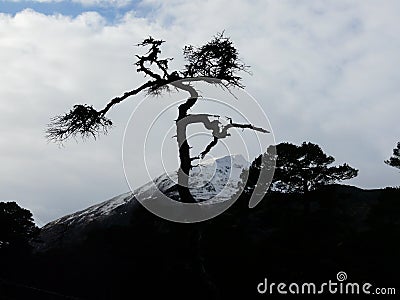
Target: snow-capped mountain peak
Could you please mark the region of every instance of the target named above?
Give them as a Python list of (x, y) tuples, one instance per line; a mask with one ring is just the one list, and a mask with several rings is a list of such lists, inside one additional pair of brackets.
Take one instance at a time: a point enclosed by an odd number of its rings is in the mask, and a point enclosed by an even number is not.
[[(179, 198), (177, 187), (177, 173), (169, 174), (165, 173), (132, 192), (125, 193), (108, 200), (72, 214), (68, 215), (49, 223), (42, 228), (41, 233), (41, 237), (44, 243), (37, 245), (37, 249), (47, 249), (67, 243), (71, 240), (75, 240), (84, 239), (86, 235), (91, 229), (101, 227), (107, 227), (118, 224), (119, 225), (128, 224), (140, 204), (136, 199), (143, 199), (143, 195), (146, 195), (146, 201), (151, 201), (153, 195), (157, 189), (172, 199)], [(192, 168), (189, 179), (190, 190), (194, 198), (199, 202), (205, 205), (209, 203), (224, 201), (229, 200), (234, 193), (238, 190), (238, 185), (240, 181), (240, 175), (244, 169), (249, 167), (249, 162), (241, 155), (232, 155), (223, 157), (204, 160), (200, 161), (198, 165)]]
[[(217, 158), (213, 158), (200, 161), (197, 166), (194, 166), (190, 172), (189, 182), (190, 190), (194, 198), (199, 202), (210, 200), (215, 201), (220, 201), (229, 200), (232, 195), (237, 191), (237, 187), (240, 180), (240, 175), (244, 169), (249, 167), (249, 162), (240, 154), (227, 156)], [(172, 199), (179, 199), (177, 188), (178, 176), (176, 171), (171, 174), (165, 173), (140, 188), (135, 190), (134, 194), (140, 199), (146, 198), (154, 192), (154, 189), (158, 189)]]

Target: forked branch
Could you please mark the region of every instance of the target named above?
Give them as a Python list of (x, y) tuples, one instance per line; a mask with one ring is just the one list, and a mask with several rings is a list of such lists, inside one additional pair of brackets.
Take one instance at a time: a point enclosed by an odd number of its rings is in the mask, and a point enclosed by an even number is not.
[[(190, 114), (183, 118), (182, 118), (178, 124), (178, 129), (177, 131), (178, 143), (181, 147), (180, 142), (185, 141), (186, 136), (185, 135), (187, 125), (198, 123), (202, 123), (206, 129), (211, 131), (213, 138), (213, 140), (206, 146), (205, 150), (201, 152), (199, 156), (191, 157), (190, 160), (192, 161), (196, 159), (203, 158), (211, 151), (211, 149), (217, 145), (219, 139), (222, 139), (230, 136), (229, 129), (234, 128), (251, 129), (249, 130), (257, 131), (263, 133), (269, 133), (269, 131), (263, 128), (255, 126), (252, 124), (244, 124), (236, 123), (232, 122), (232, 118), (227, 117), (229, 124), (223, 126), (219, 119), (220, 117), (216, 115), (202, 114)], [(214, 117), (218, 118), (215, 121), (210, 119)]]

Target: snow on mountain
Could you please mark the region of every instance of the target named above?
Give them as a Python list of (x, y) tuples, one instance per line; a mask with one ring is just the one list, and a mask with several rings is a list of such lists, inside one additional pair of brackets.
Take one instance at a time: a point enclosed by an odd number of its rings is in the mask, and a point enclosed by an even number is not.
[[(207, 204), (216, 201), (220, 201), (229, 200), (232, 195), (236, 192), (242, 170), (249, 167), (249, 164), (242, 155), (233, 155), (220, 158), (201, 161), (198, 166), (193, 167), (190, 173), (189, 182), (190, 191), (195, 199), (199, 202), (206, 201)], [(165, 173), (152, 181), (137, 189), (134, 194), (141, 199), (143, 194), (151, 195), (153, 190), (157, 188), (165, 194), (173, 199), (179, 199), (177, 188), (178, 177), (176, 172), (169, 174)]]
[(114, 210), (118, 207), (132, 201), (133, 200), (133, 196), (131, 192), (126, 193), (122, 194), (99, 204), (94, 205), (86, 209), (63, 217), (47, 224), (44, 228), (57, 224), (66, 223), (70, 225), (94, 220), (102, 216), (110, 215)]
[[(151, 201), (151, 196), (154, 192), (156, 188), (173, 199), (179, 199), (177, 188), (177, 172), (170, 174), (165, 173), (132, 192), (125, 193), (103, 202), (92, 206), (84, 210), (68, 215), (49, 223), (42, 228), (41, 233), (42, 244), (37, 245), (37, 249), (46, 249), (66, 243), (71, 239), (80, 239), (84, 238), (84, 232), (88, 232), (93, 228), (110, 226), (128, 224), (137, 206), (141, 205), (135, 198), (143, 199), (146, 195), (146, 201)], [(242, 155), (233, 155), (214, 159), (210, 159), (201, 161), (198, 166), (194, 167), (191, 171), (189, 179), (190, 190), (196, 200), (205, 204), (228, 200), (237, 191), (241, 173), (244, 168), (248, 168), (249, 164)]]

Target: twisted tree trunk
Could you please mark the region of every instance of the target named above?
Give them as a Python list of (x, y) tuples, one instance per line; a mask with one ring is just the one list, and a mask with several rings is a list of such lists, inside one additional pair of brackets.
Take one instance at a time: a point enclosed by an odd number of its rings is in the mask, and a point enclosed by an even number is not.
[(190, 192), (189, 187), (189, 174), (192, 167), (190, 153), (190, 147), (187, 141), (186, 131), (187, 123), (183, 121), (187, 116), (187, 112), (190, 107), (194, 105), (197, 99), (189, 98), (186, 103), (179, 106), (179, 115), (176, 121), (177, 133), (177, 138), (179, 150), (180, 166), (178, 173), (178, 191), (180, 198), (182, 202), (191, 203), (196, 202)]
[(189, 174), (192, 167), (191, 162), (192, 160), (190, 156), (190, 147), (187, 141), (186, 130), (187, 124), (184, 120), (187, 116), (189, 109), (194, 106), (198, 98), (198, 94), (192, 86), (184, 84), (179, 81), (174, 83), (175, 87), (189, 92), (190, 96), (185, 103), (181, 104), (178, 108), (178, 117), (176, 121), (177, 136), (177, 140), (179, 149), (179, 153), (180, 165), (178, 172), (178, 191), (181, 201), (187, 203), (194, 203), (196, 202), (189, 190)]
[[(171, 84), (177, 88), (189, 92), (190, 96), (185, 102), (178, 107), (178, 117), (176, 120), (177, 139), (179, 151), (180, 166), (178, 172), (178, 192), (182, 202), (191, 203), (196, 203), (196, 202), (189, 190), (189, 174), (192, 167), (192, 161), (198, 159), (205, 157), (213, 147), (217, 145), (219, 139), (222, 139), (230, 136), (229, 129), (234, 128), (249, 129), (264, 133), (270, 132), (260, 127), (257, 127), (251, 124), (240, 124), (232, 122), (232, 118), (228, 118), (230, 123), (223, 125), (219, 120), (220, 116), (216, 115), (202, 114), (188, 114), (188, 111), (194, 106), (197, 101), (199, 96), (196, 90), (189, 84), (184, 84), (183, 80), (179, 80)], [(213, 139), (198, 156), (190, 156), (190, 147), (187, 140), (186, 129), (189, 124), (194, 124), (196, 123), (202, 123), (206, 129), (211, 131)], [(221, 81), (217, 79), (205, 78), (198, 77), (200, 78), (190, 78), (190, 81), (205, 81), (212, 84), (219, 83)], [(212, 118), (219, 118), (213, 121)]]

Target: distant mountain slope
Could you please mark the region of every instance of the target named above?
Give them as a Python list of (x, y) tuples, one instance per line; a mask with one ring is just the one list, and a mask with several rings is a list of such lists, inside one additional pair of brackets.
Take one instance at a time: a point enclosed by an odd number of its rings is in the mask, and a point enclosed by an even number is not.
[[(69, 244), (84, 240), (89, 232), (95, 229), (102, 228), (106, 228), (117, 225), (128, 225), (137, 208), (142, 205), (135, 199), (135, 196), (139, 196), (146, 201), (153, 201), (156, 188), (173, 199), (179, 199), (177, 188), (177, 173), (171, 175), (163, 174), (152, 181), (137, 189), (134, 193), (128, 192), (78, 212), (63, 217), (47, 224), (42, 229), (39, 239), (41, 242), (35, 245), (38, 250), (42, 251), (57, 247), (62, 247)], [(220, 158), (203, 161), (199, 166), (195, 167), (191, 170), (189, 183), (191, 187), (190, 189), (195, 199), (199, 201), (210, 201), (206, 203), (217, 201), (227, 201), (237, 191), (237, 187), (240, 180), (240, 175), (244, 168), (248, 168), (249, 164), (242, 155), (233, 155)]]

